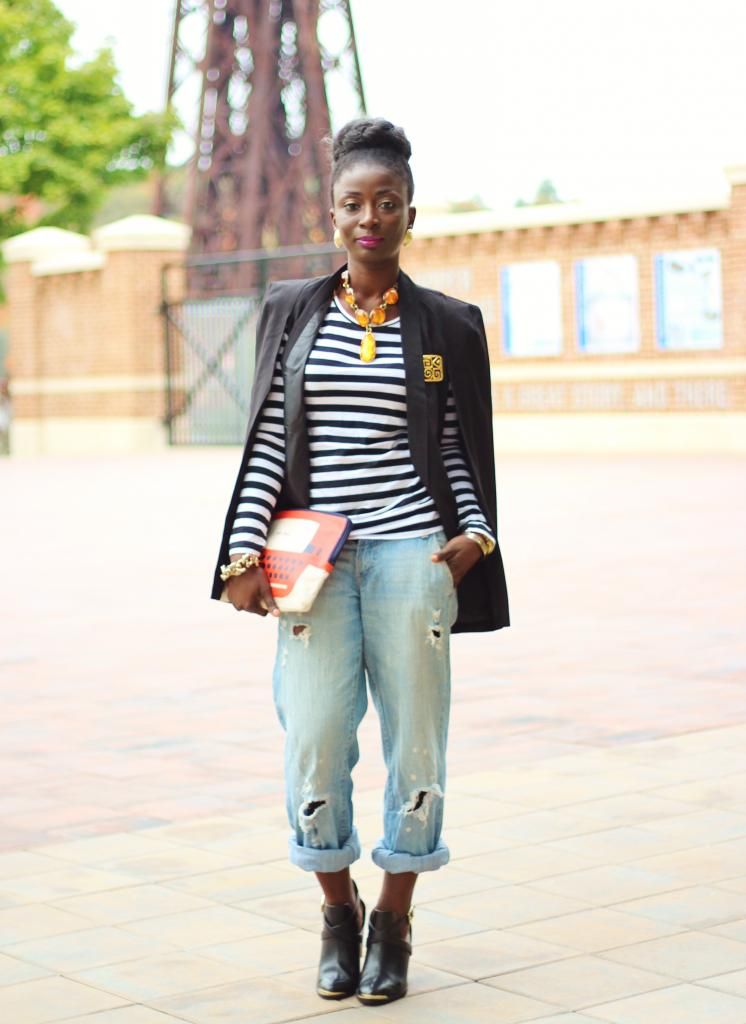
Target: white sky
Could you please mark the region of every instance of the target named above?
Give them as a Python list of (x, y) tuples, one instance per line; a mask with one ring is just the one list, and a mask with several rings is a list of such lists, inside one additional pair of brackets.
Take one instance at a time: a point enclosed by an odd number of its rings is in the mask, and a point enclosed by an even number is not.
[[(746, 0), (709, 0), (705, 6), (674, 0), (413, 0), (351, 0), (369, 113), (388, 117), (405, 128), (413, 144), (417, 200), (422, 206), (479, 195), (492, 207), (512, 205), (518, 196), (531, 197), (541, 178), (551, 177), (563, 198), (606, 202), (625, 198), (716, 195), (725, 191), (724, 165), (746, 162)], [(108, 42), (113, 46), (124, 90), (139, 111), (162, 107), (174, 0), (56, 0), (58, 8), (79, 27), (73, 43), (86, 56)]]

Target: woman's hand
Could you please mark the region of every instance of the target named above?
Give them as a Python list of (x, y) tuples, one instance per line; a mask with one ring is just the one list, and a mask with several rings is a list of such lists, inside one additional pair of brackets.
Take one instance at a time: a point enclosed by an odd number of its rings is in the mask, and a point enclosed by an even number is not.
[(250, 568), (240, 575), (231, 577), (227, 582), (226, 587), (227, 596), (235, 609), (241, 611), (247, 611), (262, 616), (266, 616), (268, 612), (275, 616), (279, 616), (280, 612), (273, 598), (269, 582), (263, 569), (259, 566)]
[(460, 533), (448, 541), (439, 551), (432, 555), (432, 562), (445, 562), (453, 578), (454, 586), (458, 586), (464, 577), (483, 556), (479, 545), (472, 539)]

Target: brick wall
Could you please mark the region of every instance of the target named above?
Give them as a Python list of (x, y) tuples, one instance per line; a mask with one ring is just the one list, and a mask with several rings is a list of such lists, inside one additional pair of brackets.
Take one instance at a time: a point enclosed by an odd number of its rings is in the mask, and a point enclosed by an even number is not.
[(81, 450), (108, 447), (126, 449), (165, 442), (163, 427), (165, 386), (162, 319), (160, 313), (160, 279), (163, 266), (179, 260), (187, 241), (187, 228), (151, 217), (135, 217), (104, 227), (91, 239), (54, 229), (41, 229), (13, 239), (6, 245), (10, 348), (9, 366), (13, 409), (12, 447), (14, 451)]
[[(414, 245), (405, 250), (404, 268), (420, 283), (479, 304), (485, 317), (491, 357), (498, 446), (509, 449), (615, 447), (638, 449), (656, 445), (655, 436), (667, 447), (746, 450), (746, 168), (733, 173), (730, 200), (681, 208), (591, 211), (562, 206), (511, 211), (506, 215), (483, 213), (417, 220)], [(128, 449), (164, 443), (165, 381), (160, 292), (162, 267), (179, 263), (189, 234), (184, 226), (147, 217), (133, 217), (102, 228), (91, 239), (54, 229), (40, 229), (6, 242), (10, 379), (14, 413), (12, 446), (15, 451), (76, 450), (91, 448)], [(717, 249), (721, 260), (723, 344), (715, 349), (665, 350), (657, 346), (654, 259), (662, 251)], [(637, 258), (640, 334), (639, 350), (625, 354), (594, 354), (578, 348), (575, 267), (577, 260), (624, 253)], [(537, 260), (557, 262), (560, 274), (563, 341), (558, 355), (535, 357), (506, 354), (500, 275), (506, 266)], [(184, 285), (179, 268), (171, 272), (170, 294)]]
[[(416, 243), (405, 251), (404, 267), (417, 281), (480, 305), (484, 314), (493, 368), (493, 396), (496, 414), (549, 414), (627, 412), (663, 413), (686, 412), (746, 413), (746, 175), (737, 171), (732, 174), (731, 202), (692, 209), (601, 214), (565, 207), (516, 211), (500, 223), (499, 216), (487, 213), (445, 218), (422, 218), (415, 226)], [(655, 256), (664, 251), (717, 248), (721, 258), (723, 343), (719, 349), (673, 351), (659, 348), (656, 338)], [(593, 354), (579, 349), (575, 262), (590, 257), (623, 254), (637, 257), (640, 331), (639, 351), (622, 354)], [(563, 342), (561, 353), (548, 357), (507, 355), (500, 282), (501, 272), (507, 265), (536, 260), (554, 260), (560, 267)], [(458, 224), (471, 221), (469, 232), (459, 231)], [(547, 223), (530, 223), (544, 217)]]

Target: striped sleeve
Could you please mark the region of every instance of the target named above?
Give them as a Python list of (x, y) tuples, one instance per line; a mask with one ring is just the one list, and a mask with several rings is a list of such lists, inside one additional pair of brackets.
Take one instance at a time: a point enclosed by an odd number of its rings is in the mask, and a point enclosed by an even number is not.
[(229, 541), (229, 554), (260, 553), (264, 549), (269, 526), (285, 476), (284, 397), (281, 350), (276, 361), (270, 390), (261, 411), (254, 441), (246, 463), (242, 487)]
[(461, 532), (470, 529), (481, 533), (496, 541), (493, 532), (488, 526), (474, 490), (471, 472), (464, 454), (455, 400), (449, 384), (449, 390), (441, 438), (441, 449), (447, 476), (456, 501)]

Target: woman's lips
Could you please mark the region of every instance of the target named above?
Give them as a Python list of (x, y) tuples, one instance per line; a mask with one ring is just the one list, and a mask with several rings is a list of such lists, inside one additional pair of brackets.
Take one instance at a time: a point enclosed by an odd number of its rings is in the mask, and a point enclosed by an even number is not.
[(383, 242), (383, 238), (367, 236), (356, 239), (357, 243), (366, 248), (376, 248)]

